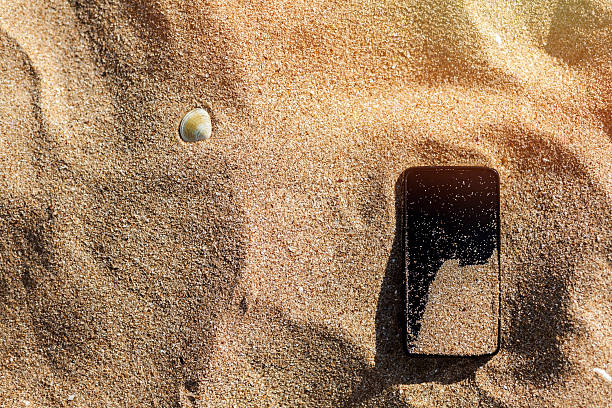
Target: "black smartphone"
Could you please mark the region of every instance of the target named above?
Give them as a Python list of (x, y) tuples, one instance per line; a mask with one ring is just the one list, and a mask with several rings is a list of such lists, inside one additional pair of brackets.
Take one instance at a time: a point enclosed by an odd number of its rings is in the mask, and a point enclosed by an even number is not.
[(402, 192), (404, 203), (402, 220), (405, 255), (407, 351), (412, 355), (443, 356), (473, 356), (494, 355), (499, 349), (500, 327), (500, 193), (498, 173), (493, 169), (485, 167), (449, 166), (412, 167), (403, 174)]

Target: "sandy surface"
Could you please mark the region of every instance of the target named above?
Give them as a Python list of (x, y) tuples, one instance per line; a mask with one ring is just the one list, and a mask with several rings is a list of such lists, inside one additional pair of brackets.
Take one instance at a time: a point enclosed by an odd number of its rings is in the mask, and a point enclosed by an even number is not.
[[(299, 1), (83, 0), (31, 1), (0, 1), (0, 406), (158, 407), (193, 406), (300, 406), (599, 407), (612, 400), (612, 384), (592, 369), (612, 371), (611, 212), (612, 201), (612, 4), (606, 0), (536, 1)], [(396, 221), (395, 185), (401, 172), (412, 165), (490, 165), (501, 177), (502, 285), (501, 353), (489, 360), (410, 359), (403, 354), (399, 336), (402, 274)], [(182, 115), (196, 106), (209, 107), (213, 118), (213, 138), (192, 145), (181, 142), (177, 131)]]
[(447, 260), (436, 273), (435, 278), (430, 286), (418, 336), (412, 341), (407, 342), (409, 350), (415, 354), (455, 356), (475, 356), (495, 353), (498, 346), (498, 301), (499, 295), (497, 250), (486, 265), (468, 265), (460, 266), (457, 260)]

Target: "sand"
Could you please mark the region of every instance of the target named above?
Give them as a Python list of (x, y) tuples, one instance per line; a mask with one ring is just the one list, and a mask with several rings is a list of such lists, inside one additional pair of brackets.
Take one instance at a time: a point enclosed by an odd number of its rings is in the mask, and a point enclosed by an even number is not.
[[(608, 1), (328, 1), (56, 0), (36, 2), (0, 1), (0, 405), (9, 407), (272, 406), (598, 407), (612, 400), (612, 385), (595, 368), (612, 374), (612, 232), (612, 4)], [(490, 360), (408, 359), (400, 342), (402, 267), (396, 220), (396, 183), (401, 172), (413, 165), (486, 165), (499, 171), (501, 182), (502, 350)], [(177, 132), (182, 115), (196, 107), (209, 108), (213, 122), (212, 138), (196, 143), (183, 143)]]
[[(412, 354), (455, 356), (476, 356), (496, 353), (498, 346), (498, 309), (498, 272), (497, 251), (486, 265), (466, 265), (461, 267), (455, 259), (445, 261), (437, 272), (429, 290), (420, 328), (414, 341), (410, 341), (410, 333), (406, 334), (408, 349)], [(406, 279), (409, 288), (410, 280), (408, 275)], [(408, 303), (407, 313), (411, 312)], [(407, 321), (407, 330), (411, 322)]]

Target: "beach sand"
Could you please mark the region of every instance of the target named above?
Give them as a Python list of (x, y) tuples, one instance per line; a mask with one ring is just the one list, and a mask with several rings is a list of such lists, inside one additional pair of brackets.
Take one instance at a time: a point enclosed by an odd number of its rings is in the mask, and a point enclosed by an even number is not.
[[(603, 407), (612, 400), (612, 385), (595, 368), (612, 373), (612, 220), (612, 3), (604, 0), (532, 1), (331, 1), (55, 0), (36, 2), (0, 1), (0, 407), (202, 406), (423, 407)], [(502, 350), (492, 359), (407, 358), (401, 347), (402, 273), (395, 189), (401, 172), (415, 165), (485, 165), (498, 170), (501, 181)], [(211, 139), (185, 144), (177, 133), (182, 116), (194, 107), (207, 107), (214, 123)]]

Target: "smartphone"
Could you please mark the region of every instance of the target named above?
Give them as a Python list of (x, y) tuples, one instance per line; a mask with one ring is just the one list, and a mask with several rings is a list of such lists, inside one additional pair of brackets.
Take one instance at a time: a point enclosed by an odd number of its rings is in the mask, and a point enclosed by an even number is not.
[(406, 345), (409, 354), (431, 356), (483, 356), (498, 353), (500, 341), (500, 281), (501, 277), (500, 256), (500, 186), (498, 173), (493, 169), (485, 167), (449, 166), (412, 167), (404, 173), (402, 182), (403, 214), (402, 222), (405, 260), (406, 304)]

